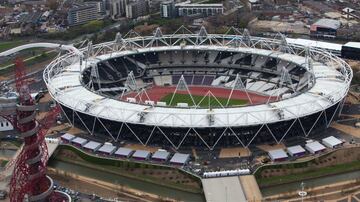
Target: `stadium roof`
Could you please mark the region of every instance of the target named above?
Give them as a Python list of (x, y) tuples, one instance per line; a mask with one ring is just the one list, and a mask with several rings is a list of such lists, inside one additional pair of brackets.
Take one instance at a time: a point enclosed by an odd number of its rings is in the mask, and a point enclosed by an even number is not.
[(344, 46), (354, 48), (360, 48), (360, 42), (349, 42), (343, 45)]
[(329, 136), (329, 137), (322, 139), (322, 143), (331, 148), (335, 147), (336, 146), (341, 145), (343, 142), (337, 138), (336, 138), (333, 136)]
[(111, 154), (116, 150), (116, 147), (112, 145), (106, 144), (105, 144), (97, 151), (101, 152)]
[(84, 144), (87, 142), (88, 142), (88, 140), (80, 137), (78, 137), (76, 138), (71, 140), (72, 143), (83, 145)]
[(122, 147), (118, 148), (118, 149), (115, 153), (115, 155), (125, 156), (129, 156), (133, 150), (128, 148)]
[(340, 28), (341, 24), (341, 22), (340, 21), (331, 19), (330, 19), (325, 18), (321, 19), (315, 22), (313, 25), (320, 27), (324, 27), (336, 30)]
[(306, 152), (304, 148), (302, 146), (298, 145), (294, 146), (292, 146), (287, 148), (287, 150), (290, 155), (294, 155), (299, 154)]
[(67, 133), (65, 133), (65, 134), (61, 136), (61, 138), (66, 140), (69, 141), (70, 141), (75, 138), (75, 136), (71, 134)]
[(313, 141), (315, 142), (308, 143), (305, 145), (306, 149), (307, 149), (311, 152), (314, 153), (327, 149), (324, 146), (317, 141)]
[(93, 141), (91, 141), (89, 142), (83, 146), (85, 149), (96, 150), (102, 145), (101, 143)]
[(189, 160), (190, 156), (189, 154), (175, 153), (173, 157), (172, 157), (170, 161), (171, 163), (180, 164), (184, 164)]
[(145, 159), (149, 157), (150, 153), (149, 151), (143, 150), (136, 150), (134, 154), (131, 156), (134, 158), (141, 158)]
[(268, 152), (269, 155), (272, 160), (283, 159), (288, 157), (288, 156), (284, 150), (282, 149), (275, 149), (277, 150), (272, 150)]
[(169, 157), (170, 153), (166, 151), (156, 151), (152, 156), (151, 158), (154, 159), (167, 160)]
[[(340, 100), (347, 91), (348, 84), (343, 81), (341, 73), (334, 67), (318, 63), (313, 63), (313, 69), (315, 77), (319, 78), (311, 89), (290, 99), (285, 99), (274, 103), (270, 106), (266, 104), (227, 108), (213, 108), (212, 111), (217, 116), (217, 120), (223, 121), (215, 121), (212, 127), (227, 125), (232, 126), (238, 126), (253, 125), (268, 122), (268, 123), (292, 119), (318, 111), (332, 105), (334, 100)], [(51, 79), (50, 89), (56, 89), (60, 90), (55, 96), (58, 102), (73, 109), (90, 115), (117, 121), (122, 122), (134, 123), (138, 124), (139, 118), (134, 111), (142, 112), (148, 110), (148, 105), (139, 105), (134, 103), (124, 102), (102, 96), (90, 91), (83, 87), (79, 79), (79, 63), (65, 67), (68, 70)], [(208, 109), (200, 108), (196, 109), (160, 107), (153, 107), (142, 124), (175, 127), (186, 127), (190, 125), (194, 127), (210, 127), (207, 119)], [(97, 56), (96, 60), (88, 60), (88, 65), (112, 57), (116, 57), (123, 54), (139, 53), (154, 50), (154, 48), (149, 48), (143, 49), (139, 48), (135, 50), (128, 50), (123, 52)], [(282, 60), (291, 61), (302, 66), (306, 63), (305, 58), (300, 56), (282, 53), (277, 53), (276, 57)], [(241, 51), (261, 55), (274, 55), (274, 51), (266, 50), (237, 48), (233, 51)], [(283, 117), (281, 118), (274, 112), (274, 108), (285, 108)], [(181, 47), (157, 47), (158, 50), (173, 50)], [(246, 119), (235, 116), (228, 116), (232, 114), (250, 114)], [(203, 47), (193, 46), (187, 46), (182, 49), (203, 49)], [(213, 49), (217, 50), (226, 49), (216, 46), (209, 46), (207, 50)], [(323, 99), (331, 96), (331, 100)], [(169, 114), (177, 114), (168, 118)], [(86, 68), (83, 65), (82, 69)]]

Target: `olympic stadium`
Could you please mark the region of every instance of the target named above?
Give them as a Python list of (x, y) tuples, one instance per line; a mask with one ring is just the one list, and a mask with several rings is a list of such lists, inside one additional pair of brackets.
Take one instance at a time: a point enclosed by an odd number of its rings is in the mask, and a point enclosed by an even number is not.
[(241, 32), (233, 28), (227, 34), (209, 34), (203, 27), (195, 34), (183, 27), (171, 35), (163, 34), (158, 27), (152, 36), (140, 36), (133, 31), (122, 37), (119, 33), (113, 41), (94, 45), (90, 43), (84, 48), (60, 56), (47, 66), (43, 75), (50, 94), (59, 104), (69, 122), (93, 135), (107, 135), (115, 141), (125, 140), (146, 145), (163, 145), (177, 149), (189, 146), (203, 147), (210, 149), (235, 145), (247, 147), (261, 143), (279, 143), (288, 138), (302, 136), (307, 137), (320, 130), (326, 129), (341, 110), (352, 79), (352, 71), (348, 64), (338, 57), (323, 49), (288, 43), (281, 33), (273, 39), (250, 36), (247, 31)]

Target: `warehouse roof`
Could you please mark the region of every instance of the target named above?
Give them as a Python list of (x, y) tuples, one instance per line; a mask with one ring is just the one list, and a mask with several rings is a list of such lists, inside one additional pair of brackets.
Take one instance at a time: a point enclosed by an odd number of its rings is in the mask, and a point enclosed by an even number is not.
[(317, 141), (313, 141), (315, 142), (308, 143), (306, 144), (306, 148), (310, 149), (315, 152), (320, 151), (326, 149), (324, 146)]
[(67, 133), (63, 135), (62, 134), (61, 138), (66, 140), (69, 141), (70, 141), (75, 138), (75, 136), (71, 134)]
[(156, 151), (152, 156), (153, 159), (157, 159), (166, 160), (169, 158), (170, 153), (166, 151)]
[(354, 48), (360, 48), (360, 42), (349, 42), (343, 45), (344, 46)]
[(72, 143), (74, 143), (82, 145), (86, 143), (87, 142), (89, 141), (85, 139), (80, 137), (78, 137), (76, 138), (71, 140)]
[(97, 151), (110, 154), (113, 153), (116, 148), (116, 147), (112, 145), (105, 144)]
[(341, 22), (340, 21), (331, 19), (330, 19), (325, 18), (321, 19), (315, 22), (313, 25), (323, 27), (334, 29), (336, 30), (340, 28), (341, 24)]
[(284, 150), (282, 149), (275, 149), (277, 150), (272, 150), (268, 152), (269, 155), (271, 159), (276, 160), (276, 159), (280, 159), (287, 158), (288, 156)]
[(93, 141), (91, 141), (89, 142), (83, 146), (85, 149), (89, 149), (94, 150), (100, 147), (101, 145), (101, 143)]
[(336, 138), (333, 136), (329, 136), (329, 137), (322, 139), (322, 141), (323, 143), (332, 147), (342, 144), (343, 142), (337, 138)]
[(128, 148), (122, 147), (118, 148), (118, 149), (115, 153), (115, 155), (126, 156), (128, 156), (133, 150)]
[(136, 150), (136, 151), (133, 155), (132, 157), (137, 158), (144, 158), (144, 159), (148, 157), (149, 157), (150, 153), (149, 151), (143, 150)]
[(189, 154), (175, 153), (173, 157), (172, 157), (170, 161), (171, 163), (184, 164), (189, 160), (190, 156)]
[(298, 145), (294, 146), (292, 146), (287, 148), (287, 150), (289, 153), (295, 155), (293, 154), (298, 154), (306, 152), (304, 148), (302, 146)]

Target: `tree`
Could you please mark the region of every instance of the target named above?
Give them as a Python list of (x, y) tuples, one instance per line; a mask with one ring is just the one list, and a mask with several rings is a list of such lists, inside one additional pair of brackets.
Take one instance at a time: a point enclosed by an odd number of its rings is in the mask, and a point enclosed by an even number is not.
[(47, 8), (48, 6), (51, 10), (55, 10), (54, 11), (58, 9), (59, 5), (59, 2), (56, 0), (48, 0), (47, 3)]

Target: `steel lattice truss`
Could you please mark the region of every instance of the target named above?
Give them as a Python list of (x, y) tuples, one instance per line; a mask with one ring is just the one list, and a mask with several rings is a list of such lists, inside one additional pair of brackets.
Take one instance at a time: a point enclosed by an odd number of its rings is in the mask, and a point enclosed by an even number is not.
[[(155, 131), (160, 132), (171, 146), (177, 149), (181, 147), (183, 143), (190, 134), (197, 136), (208, 149), (213, 149), (226, 134), (232, 134), (241, 146), (248, 147), (261, 131), (266, 130), (275, 142), (279, 143), (287, 136), (293, 126), (297, 124), (301, 126), (301, 132), (304, 136), (308, 136), (320, 119), (324, 119), (327, 128), (335, 116), (341, 109), (348, 91), (352, 76), (352, 71), (348, 64), (333, 54), (317, 48), (311, 48), (293, 44), (288, 44), (284, 36), (280, 35), (274, 39), (255, 37), (250, 36), (247, 30), (241, 32), (233, 27), (226, 34), (210, 34), (203, 28), (197, 33), (193, 33), (184, 27), (180, 27), (175, 33), (168, 35), (162, 34), (160, 29), (156, 29), (153, 36), (141, 36), (132, 30), (123, 37), (119, 33), (114, 41), (93, 45), (89, 43), (87, 47), (80, 49), (81, 54), (71, 53), (60, 56), (48, 65), (44, 73), (44, 79), (51, 95), (61, 105), (64, 112), (64, 107), (71, 109), (72, 113), (65, 114), (69, 122), (74, 124), (74, 119), (79, 120), (90, 134), (94, 134), (94, 128), (100, 126), (116, 141), (120, 140), (125, 127), (140, 143), (145, 145), (150, 143)], [(291, 58), (302, 58), (304, 62), (300, 65), (310, 72), (308, 81), (311, 85), (307, 92), (307, 99), (300, 99), (302, 95), (300, 93), (289, 99), (254, 107), (250, 106), (242, 108), (226, 108), (209, 110), (205, 109), (178, 109), (162, 110), (157, 107), (140, 105), (136, 108), (133, 104), (112, 100), (94, 92), (84, 91), (84, 96), (77, 96), (71, 93), (84, 88), (79, 78), (84, 69), (104, 59), (144, 51), (183, 49), (205, 49), (207, 48), (226, 49), (245, 51), (254, 53), (260, 50), (269, 51), (275, 55)], [(223, 128), (223, 131), (216, 141), (208, 143), (198, 131), (198, 127), (205, 128)], [(259, 126), (251, 141), (243, 142), (235, 131), (236, 127)], [(170, 127), (186, 128), (187, 131), (180, 142), (174, 142), (170, 136), (161, 128)], [(270, 125), (282, 121), (291, 121), (290, 126), (286, 132), (280, 136), (276, 136)], [(131, 125), (140, 123), (153, 129), (146, 139), (141, 138), (133, 129)], [(301, 118), (317, 113), (316, 121), (309, 127), (304, 127)], [(335, 82), (339, 87), (322, 91), (317, 85), (325, 80), (330, 83)], [(109, 120), (122, 123), (117, 132), (112, 132), (103, 120)], [(93, 125), (86, 124), (81, 114), (93, 116)], [(285, 72), (281, 77), (288, 81), (289, 74)], [(330, 113), (326, 110), (330, 108), (336, 108)], [(327, 68), (332, 71), (326, 72), (321, 68)], [(292, 104), (290, 99), (298, 100)], [(65, 78), (69, 78), (68, 82), (63, 82)], [(241, 81), (237, 87), (241, 88)], [(143, 115), (139, 121), (139, 114)]]

